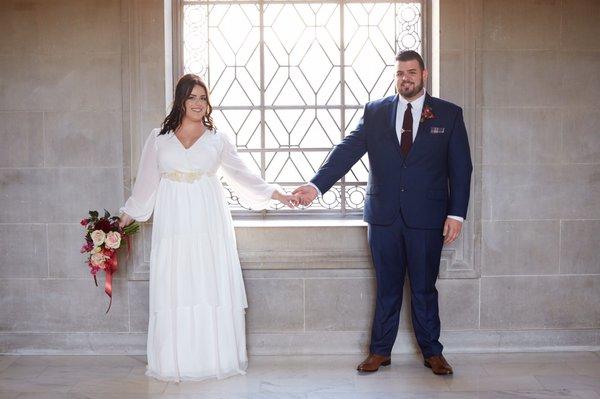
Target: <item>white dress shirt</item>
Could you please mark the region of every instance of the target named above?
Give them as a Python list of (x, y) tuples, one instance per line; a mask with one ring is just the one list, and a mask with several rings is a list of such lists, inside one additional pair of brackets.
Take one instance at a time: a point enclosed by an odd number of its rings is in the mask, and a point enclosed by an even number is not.
[[(410, 102), (412, 107), (413, 125), (412, 134), (413, 143), (417, 134), (420, 121), (426, 93), (424, 89), (422, 95)], [(401, 137), (404, 115), (409, 101), (399, 95), (396, 118), (396, 132), (399, 144), (401, 141)], [(448, 215), (449, 218), (463, 222), (464, 218), (453, 215)], [(307, 183), (317, 190), (318, 195), (322, 195), (317, 186), (310, 182)]]
[[(424, 89), (422, 95), (416, 99), (410, 102), (412, 107), (411, 113), (413, 118), (412, 135), (413, 142), (415, 140), (420, 122), (423, 107), (425, 99), (425, 91)], [(399, 99), (396, 114), (396, 131), (399, 143), (401, 143), (401, 138), (403, 123), (404, 115), (407, 108), (409, 101), (402, 97), (398, 95)]]

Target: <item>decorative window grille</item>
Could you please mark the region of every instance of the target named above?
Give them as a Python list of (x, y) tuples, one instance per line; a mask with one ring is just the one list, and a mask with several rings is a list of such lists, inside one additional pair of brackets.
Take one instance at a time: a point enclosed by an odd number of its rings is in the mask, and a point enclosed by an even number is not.
[[(423, 1), (207, 1), (177, 0), (175, 26), (176, 74), (195, 73), (203, 77), (209, 87), (216, 127), (235, 134), (238, 150), (248, 163), (269, 182), (274, 182), (289, 190), (308, 181), (324, 161), (334, 145), (354, 128), (362, 115), (362, 108), (366, 102), (391, 95), (395, 92), (393, 81), (395, 56), (402, 49), (412, 49), (423, 53)], [(344, 216), (362, 213), (368, 174), (368, 161), (366, 155), (331, 190), (304, 209), (305, 213)], [(225, 185), (229, 193), (228, 201), (232, 210), (243, 213), (248, 207)], [(267, 213), (286, 213), (285, 209), (275, 205)]]

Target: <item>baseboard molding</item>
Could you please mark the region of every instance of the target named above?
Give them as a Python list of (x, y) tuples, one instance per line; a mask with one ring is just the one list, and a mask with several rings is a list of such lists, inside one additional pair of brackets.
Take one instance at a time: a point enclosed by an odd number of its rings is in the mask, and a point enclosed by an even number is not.
[[(600, 329), (587, 329), (585, 330), (539, 330), (517, 331), (449, 331), (442, 334), (441, 341), (447, 353), (481, 353), (514, 352), (561, 351), (596, 351), (600, 349)], [(362, 332), (312, 332), (293, 334), (249, 334), (248, 339), (248, 346), (250, 354), (259, 355), (273, 355), (284, 354), (288, 355), (313, 354), (351, 354), (364, 353), (368, 351), (369, 334)], [(393, 350), (394, 354), (414, 353), (419, 351), (413, 334), (408, 332), (399, 332)]]
[(83, 354), (114, 355), (145, 355), (147, 333), (10, 333), (2, 332), (0, 336), (0, 354), (46, 355)]
[[(600, 329), (584, 329), (582, 330), (536, 330), (514, 331), (450, 331), (443, 333), (441, 339), (447, 353), (482, 353), (560, 351), (600, 351)], [(146, 350), (146, 333), (22, 333), (2, 332), (0, 336), (0, 354), (43, 355), (90, 354), (107, 355), (144, 355)], [(282, 333), (252, 333), (248, 335), (248, 354), (253, 355), (294, 355), (317, 354), (358, 354), (368, 351), (368, 334), (364, 332), (334, 332), (320, 331), (316, 332)], [(418, 352), (414, 337), (410, 332), (399, 332), (393, 352), (398, 354)]]

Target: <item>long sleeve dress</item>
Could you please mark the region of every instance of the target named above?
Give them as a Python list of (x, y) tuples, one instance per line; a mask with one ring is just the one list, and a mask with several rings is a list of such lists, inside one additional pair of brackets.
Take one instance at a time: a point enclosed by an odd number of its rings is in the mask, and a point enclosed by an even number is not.
[(172, 131), (161, 136), (155, 128), (145, 143), (134, 188), (122, 211), (139, 221), (146, 221), (154, 212), (150, 261), (149, 299), (149, 319), (147, 345), (147, 375), (166, 381), (201, 380), (209, 378), (223, 378), (237, 374), (244, 374), (247, 366), (245, 331), (245, 310), (247, 302), (237, 250), (232, 220), (217, 173), (220, 168), (229, 184), (256, 209), (264, 209), (277, 186), (268, 184), (250, 171), (238, 155), (235, 146), (225, 134), (217, 130), (208, 130), (190, 147), (186, 149)]

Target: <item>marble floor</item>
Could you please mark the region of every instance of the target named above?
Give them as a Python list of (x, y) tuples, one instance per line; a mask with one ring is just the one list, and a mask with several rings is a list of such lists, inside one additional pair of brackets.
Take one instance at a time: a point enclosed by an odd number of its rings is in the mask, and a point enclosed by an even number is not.
[(436, 376), (424, 367), (417, 355), (394, 355), (391, 366), (369, 375), (359, 375), (354, 369), (361, 356), (251, 356), (248, 375), (232, 377), (226, 380), (183, 383), (164, 383), (144, 376), (145, 356), (0, 356), (0, 399), (84, 399), (244, 399), (371, 399), (396, 398), (419, 399), (486, 399), (525, 398), (600, 399), (600, 352), (554, 352), (548, 353), (474, 354), (446, 354), (455, 370), (454, 376)]

